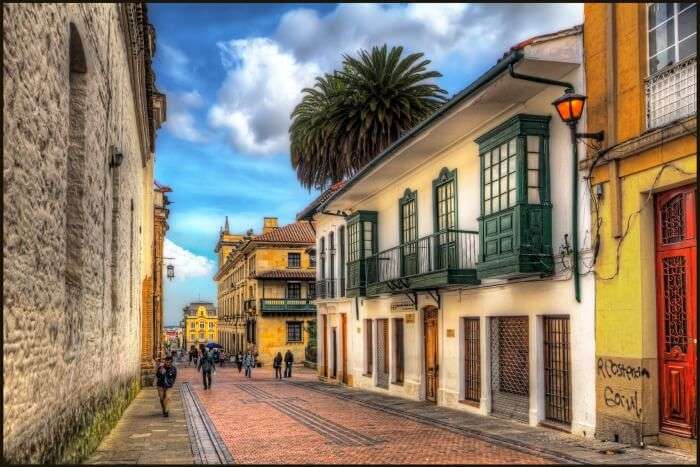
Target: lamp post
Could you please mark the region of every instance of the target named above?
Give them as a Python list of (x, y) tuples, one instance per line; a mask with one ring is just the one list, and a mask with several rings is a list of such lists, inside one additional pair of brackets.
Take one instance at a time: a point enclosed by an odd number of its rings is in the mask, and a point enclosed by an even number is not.
[(576, 301), (580, 303), (579, 257), (578, 244), (578, 157), (577, 138), (590, 138), (598, 141), (602, 141), (604, 137), (604, 132), (592, 133), (576, 133), (577, 125), (582, 115), (585, 104), (586, 96), (576, 94), (572, 88), (567, 88), (564, 95), (557, 99), (552, 103), (563, 122), (569, 126), (571, 135), (572, 147), (572, 160), (573, 158), (572, 171), (573, 184), (572, 191), (573, 200), (572, 219), (572, 262)]

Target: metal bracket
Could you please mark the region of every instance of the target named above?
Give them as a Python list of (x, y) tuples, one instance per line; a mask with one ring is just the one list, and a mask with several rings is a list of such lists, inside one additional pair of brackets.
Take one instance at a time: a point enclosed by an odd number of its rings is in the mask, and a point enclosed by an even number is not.
[(438, 289), (428, 289), (430, 290), (426, 290), (426, 291), (430, 296), (437, 304), (438, 309), (442, 308), (441, 307), (441, 302), (440, 295)]
[(409, 300), (413, 305), (414, 308), (417, 312), (417, 293), (415, 292), (405, 292), (404, 294)]

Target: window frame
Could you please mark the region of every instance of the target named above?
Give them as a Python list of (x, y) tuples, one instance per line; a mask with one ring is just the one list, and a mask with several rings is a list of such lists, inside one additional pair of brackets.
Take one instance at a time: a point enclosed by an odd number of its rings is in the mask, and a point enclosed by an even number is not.
[[(502, 214), (520, 205), (546, 205), (550, 203), (549, 144), (549, 123), (552, 115), (517, 114), (476, 139), (480, 161), (480, 219)], [(509, 145), (515, 139), (515, 172), (507, 171), (505, 178), (509, 178), (511, 174), (515, 173), (515, 188), (516, 198), (515, 203), (505, 208), (501, 208), (499, 200), (499, 209), (486, 213), (486, 171), (485, 162), (486, 154), (492, 155), (492, 151), (505, 145)], [(538, 186), (531, 186), (538, 189), (539, 200), (535, 202), (530, 200), (528, 193), (528, 172), (535, 171), (528, 166), (528, 154), (538, 152), (537, 170), (538, 178)], [(532, 137), (538, 138), (538, 151), (529, 151), (528, 140), (532, 141)], [(511, 189), (509, 183), (507, 195)], [(504, 195), (499, 190), (499, 196)], [(501, 161), (499, 156), (499, 166)]]
[[(434, 231), (435, 233), (458, 229), (458, 200), (457, 169), (450, 170), (443, 166), (437, 178), (432, 182), (433, 202)], [(442, 229), (439, 228), (440, 224), (440, 211), (439, 213), (440, 201), (439, 196), (440, 188), (447, 186), (449, 184), (453, 184), (452, 191), (453, 204), (452, 215), (453, 225)], [(446, 219), (450, 219), (447, 216), (450, 212), (446, 212)], [(445, 202), (450, 199), (447, 197)]]
[[(288, 299), (301, 299), (301, 282), (297, 281), (289, 281), (286, 283), (285, 294), (285, 298)], [(290, 290), (291, 290), (290, 286), (295, 286), (294, 289), (296, 289), (298, 293), (298, 295), (294, 297), (290, 295)]]
[[(303, 321), (286, 321), (287, 343), (303, 343), (304, 339), (303, 338)], [(298, 334), (299, 340), (290, 339), (290, 330), (297, 327), (298, 325)]]
[[(300, 269), (301, 267), (301, 253), (297, 252), (288, 252), (287, 255), (287, 268), (290, 269)], [(291, 264), (294, 263), (291, 261), (293, 257), (297, 259), (296, 265)]]
[[(681, 11), (681, 4), (675, 2), (669, 4), (673, 5), (673, 14), (663, 22), (656, 24), (652, 29), (650, 26), (650, 9), (656, 5), (661, 5), (657, 3), (648, 3), (646, 6), (645, 14), (646, 56), (646, 66), (647, 76), (651, 77), (661, 73), (668, 68), (672, 67), (685, 60), (693, 56), (697, 56), (697, 52), (681, 59), (680, 56), (679, 46), (681, 41), (679, 38), (679, 18), (680, 14), (693, 8), (697, 8), (697, 4), (692, 4)], [(662, 50), (656, 52), (654, 56), (650, 56), (651, 49), (650, 46), (651, 38), (649, 33), (670, 22), (674, 25), (673, 43)], [(674, 48), (674, 54), (672, 62), (662, 66), (653, 72), (651, 70), (651, 60), (672, 47)], [(682, 41), (691, 40), (694, 35), (697, 42), (697, 27), (695, 32), (684, 38)], [(669, 5), (665, 3), (663, 5)]]
[[(413, 242), (418, 240), (418, 215), (417, 194), (417, 190), (412, 191), (407, 187), (403, 197), (399, 199), (399, 239), (401, 246), (408, 241)], [(404, 212), (405, 207), (413, 204), (413, 212), (409, 212), (408, 217), (405, 217)], [(403, 223), (412, 217), (413, 225), (409, 222), (408, 229)], [(414, 238), (407, 240), (406, 237), (406, 232), (411, 232)]]

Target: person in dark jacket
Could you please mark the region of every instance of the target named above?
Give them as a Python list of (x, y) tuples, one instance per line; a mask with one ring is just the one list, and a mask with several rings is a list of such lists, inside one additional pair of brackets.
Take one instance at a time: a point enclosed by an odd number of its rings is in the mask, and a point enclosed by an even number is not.
[(157, 379), (157, 387), (164, 418), (169, 416), (168, 405), (169, 401), (168, 396), (169, 389), (172, 388), (175, 382), (177, 374), (177, 370), (172, 364), (172, 357), (169, 356), (165, 358), (165, 362), (158, 367), (156, 375)]
[(285, 367), (285, 377), (291, 378), (292, 374), (292, 366), (294, 359), (292, 352), (288, 349), (284, 357)]
[(205, 390), (211, 389), (212, 381), (212, 373), (214, 370), (214, 361), (212, 356), (210, 352), (204, 351), (200, 359), (198, 367), (202, 371), (203, 385)]
[(248, 351), (244, 357), (243, 362), (243, 366), (245, 370), (245, 376), (249, 378), (252, 378), (252, 370), (255, 364), (255, 360), (253, 355), (251, 351)]
[(243, 365), (244, 356), (243, 356), (242, 352), (239, 351), (237, 354), (236, 359), (236, 363), (238, 370), (239, 374), (241, 372)]
[(278, 352), (276, 356), (274, 357), (273, 362), (273, 367), (275, 371), (275, 378), (277, 379), (281, 379), (282, 377), (282, 373), (281, 369), (282, 365), (282, 356), (281, 352)]

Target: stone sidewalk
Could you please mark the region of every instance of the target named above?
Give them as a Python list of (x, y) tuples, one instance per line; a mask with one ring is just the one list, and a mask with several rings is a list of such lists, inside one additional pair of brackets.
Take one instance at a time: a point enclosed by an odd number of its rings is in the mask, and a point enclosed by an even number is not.
[(152, 387), (142, 389), (124, 413), (115, 428), (107, 435), (93, 455), (84, 463), (91, 464), (194, 464), (195, 460), (188, 431), (188, 423), (180, 389), (181, 384), (177, 382), (170, 394), (170, 402), (169, 417), (163, 417), (156, 388)]
[(437, 426), (452, 432), (459, 433), (503, 446), (508, 446), (526, 453), (548, 455), (559, 459), (563, 463), (624, 464), (696, 464), (696, 458), (688, 453), (678, 450), (656, 447), (639, 448), (623, 444), (584, 438), (548, 428), (533, 427), (520, 423), (493, 417), (484, 417), (442, 407), (425, 402), (414, 401), (348, 387), (307, 380), (307, 381), (285, 381), (285, 383), (312, 390), (416, 421)]

